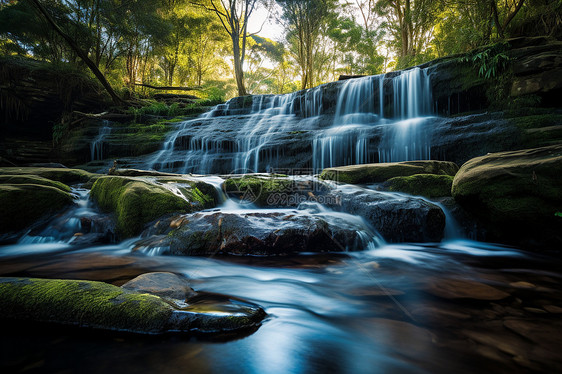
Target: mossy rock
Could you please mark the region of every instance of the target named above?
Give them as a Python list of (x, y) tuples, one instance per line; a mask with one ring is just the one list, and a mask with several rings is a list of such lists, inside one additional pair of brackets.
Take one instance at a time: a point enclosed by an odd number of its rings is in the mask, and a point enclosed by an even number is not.
[(332, 180), (344, 183), (353, 184), (381, 183), (395, 177), (411, 176), (417, 174), (426, 174), (447, 175), (454, 176), (458, 170), (458, 166), (454, 162), (428, 160), (430, 161), (411, 161), (391, 163), (366, 164), (345, 166), (329, 168), (323, 170), (320, 177), (327, 180)]
[[(98, 178), (91, 190), (91, 196), (99, 205), (102, 210), (115, 212), (117, 220), (117, 230), (124, 237), (130, 237), (140, 233), (146, 224), (168, 213), (186, 213), (214, 206), (216, 202), (214, 196), (201, 191), (197, 186), (193, 186), (186, 180), (186, 187), (178, 187), (184, 197), (177, 196), (172, 191), (154, 183), (138, 178), (132, 178), (112, 176)], [(211, 186), (206, 192), (216, 192)]]
[(58, 187), (36, 184), (0, 184), (0, 232), (5, 233), (18, 231), (30, 225), (42, 217), (48, 214), (52, 214), (72, 204), (73, 200), (72, 196)]
[[(508, 152), (494, 153), (472, 159), (462, 166), (454, 179), (452, 187), (452, 195), (458, 203), (484, 221), (492, 224), (492, 239), (510, 242), (517, 241), (517, 238), (532, 239), (537, 242), (552, 240), (562, 242), (561, 234), (562, 220), (558, 215), (562, 210), (562, 145), (552, 146)], [(546, 236), (542, 240), (539, 236), (541, 232)]]
[(454, 177), (449, 175), (421, 174), (415, 174), (415, 175), (404, 177), (394, 177), (385, 182), (383, 186), (390, 191), (407, 193), (411, 195), (422, 196), (429, 198), (451, 196), (451, 188)]
[(49, 179), (34, 175), (0, 175), (0, 184), (33, 184), (38, 185), (49, 186), (57, 188), (65, 192), (69, 192), (71, 191), (70, 187), (63, 183), (55, 181)]
[(237, 177), (233, 177), (226, 180), (224, 184), (224, 189), (230, 196), (235, 197), (247, 203), (253, 203), (258, 206), (264, 207), (279, 206), (296, 206), (301, 202), (328, 191), (329, 187), (322, 182), (307, 180), (295, 180), (282, 175), (245, 175)]
[(81, 327), (149, 334), (159, 334), (169, 332), (185, 332), (189, 331), (206, 332), (232, 331), (250, 328), (259, 324), (265, 315), (262, 309), (252, 304), (243, 305), (234, 313), (221, 314), (190, 308), (177, 309), (160, 297), (146, 293), (137, 293), (115, 286), (101, 282), (78, 280), (55, 280), (32, 278), (0, 278), (0, 319), (53, 323)]
[(88, 182), (90, 179), (99, 177), (100, 176), (80, 169), (54, 168), (30, 167), (4, 167), (0, 169), (0, 175), (34, 175), (48, 179), (68, 184), (84, 182)]

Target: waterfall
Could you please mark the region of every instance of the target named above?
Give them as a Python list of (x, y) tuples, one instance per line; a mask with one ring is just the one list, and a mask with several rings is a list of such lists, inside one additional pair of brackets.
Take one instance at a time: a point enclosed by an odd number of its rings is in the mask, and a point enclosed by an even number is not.
[(242, 173), (267, 171), (273, 168), (295, 168), (304, 167), (318, 171), (326, 167), (375, 162), (390, 162), (430, 158), (432, 101), (430, 78), (425, 70), (413, 68), (406, 71), (352, 79), (346, 81), (330, 83), (310, 89), (282, 95), (259, 95), (232, 99), (196, 119), (182, 122), (169, 134), (160, 151), (151, 156), (147, 163), (148, 168), (185, 173)]
[[(426, 71), (415, 67), (392, 78), (381, 75), (353, 79), (345, 82), (339, 94), (333, 126), (317, 134), (313, 141), (313, 169), (317, 171), (327, 167), (374, 162), (391, 162), (430, 159), (431, 136), (425, 124), (429, 123), (427, 115), (431, 114), (432, 103), (430, 82)], [(385, 80), (390, 80), (393, 91), (392, 99), (393, 118), (385, 118), (384, 113), (386, 92), (385, 91)], [(370, 137), (381, 136), (378, 146), (371, 146)]]
[(103, 154), (103, 149), (104, 141), (105, 137), (111, 133), (111, 127), (107, 126), (108, 121), (104, 120), (104, 126), (100, 128), (97, 136), (95, 137), (90, 145), (91, 161), (98, 160), (102, 160), (104, 155)]

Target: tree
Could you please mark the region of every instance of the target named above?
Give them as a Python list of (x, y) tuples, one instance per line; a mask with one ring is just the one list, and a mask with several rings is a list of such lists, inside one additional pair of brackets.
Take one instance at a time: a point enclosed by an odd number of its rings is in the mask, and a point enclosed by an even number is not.
[(282, 6), (282, 13), (280, 18), (288, 30), (287, 39), (292, 47), (291, 49), (300, 68), (301, 72), (301, 89), (309, 88), (314, 86), (314, 68), (316, 55), (315, 50), (316, 45), (324, 24), (331, 11), (336, 7), (336, 3), (332, 0), (276, 0)]
[(45, 18), (50, 25), (55, 31), (58, 34), (64, 39), (73, 50), (88, 67), (100, 82), (109, 94), (115, 104), (121, 104), (122, 102), (121, 98), (117, 95), (103, 74), (83, 50), (79, 47), (75, 41), (60, 28), (39, 0), (31, 0), (38, 10)]
[(219, 19), (224, 29), (230, 37), (232, 42), (234, 66), (234, 75), (236, 82), (239, 96), (243, 96), (247, 94), (244, 79), (244, 62), (246, 55), (247, 40), (249, 36), (247, 28), (249, 19), (253, 12), (258, 0), (210, 0), (209, 6), (202, 2), (194, 3), (213, 12)]
[(376, 9), (378, 14), (386, 18), (385, 26), (393, 38), (393, 44), (399, 57), (399, 66), (409, 65), (416, 56), (421, 53), (429, 44), (437, 17), (442, 8), (443, 2), (432, 0), (379, 0), (376, 4)]

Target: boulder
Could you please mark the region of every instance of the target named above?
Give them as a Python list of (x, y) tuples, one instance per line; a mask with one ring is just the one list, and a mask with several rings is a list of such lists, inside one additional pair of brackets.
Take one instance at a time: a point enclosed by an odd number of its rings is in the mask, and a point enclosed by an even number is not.
[(56, 168), (32, 167), (2, 167), (0, 170), (0, 175), (33, 175), (68, 184), (84, 182), (87, 182), (99, 176), (80, 169)]
[(350, 250), (361, 250), (366, 248), (368, 243), (362, 239), (361, 232), (369, 229), (352, 217), (338, 217), (334, 215), (313, 214), (308, 212), (295, 210), (240, 212), (203, 212), (171, 218), (157, 222), (155, 226), (143, 233), (143, 237), (149, 237), (136, 243), (137, 249), (148, 250), (152, 248), (167, 248), (162, 252), (178, 255), (213, 255), (217, 254), (252, 255), (280, 255), (304, 252), (340, 252)]
[(498, 240), (502, 242), (533, 245), (541, 242), (547, 245), (562, 243), (560, 229), (562, 222), (562, 145), (507, 152), (494, 153), (472, 159), (463, 165), (453, 181), (452, 192), (454, 198), (462, 206), (484, 222), (488, 223), (490, 236), (487, 240)]
[(181, 212), (186, 213), (215, 206), (217, 200), (216, 191), (213, 186), (204, 183), (178, 177), (170, 181), (166, 179), (153, 180), (129, 177), (108, 176), (99, 178), (92, 187), (91, 196), (99, 205), (102, 210), (114, 212), (116, 216), (118, 233), (124, 237), (130, 237), (141, 232), (145, 224), (168, 213)]
[(355, 186), (347, 185), (334, 190), (323, 199), (331, 208), (362, 217), (377, 230), (380, 235), (387, 241), (394, 242), (438, 242), (443, 238), (445, 225), (445, 215), (439, 206), (420, 198), (404, 196), (366, 189)]
[(160, 334), (170, 332), (187, 332), (191, 331), (202, 333), (233, 331), (247, 329), (258, 326), (265, 315), (264, 311), (256, 305), (242, 302), (231, 303), (232, 309), (228, 312), (216, 313), (211, 307), (206, 310), (195, 307), (175, 308), (159, 296), (146, 293), (133, 292), (113, 285), (95, 281), (28, 278), (0, 278), (0, 318), (19, 321), (50, 323), (107, 330), (122, 331), (144, 334)]
[(323, 170), (321, 174), (322, 179), (332, 180), (344, 183), (356, 184), (381, 183), (395, 177), (408, 176), (419, 174), (425, 174), (448, 175), (454, 176), (458, 169), (457, 165), (451, 162), (443, 161), (410, 161), (390, 163), (367, 164), (344, 166), (328, 168)]
[(149, 293), (164, 298), (174, 299), (184, 301), (195, 296), (196, 294), (194, 290), (189, 286), (188, 280), (176, 274), (165, 272), (153, 272), (140, 275), (121, 286), (124, 289), (140, 293)]
[[(55, 213), (67, 207), (73, 203), (73, 198), (68, 192), (64, 191), (64, 185), (58, 186), (22, 183), (24, 184), (0, 184), (0, 233), (4, 234), (21, 230), (29, 226), (42, 217), (51, 214)], [(34, 182), (49, 183), (38, 179)], [(24, 179), (17, 179), (21, 182)]]
[(0, 185), (5, 184), (32, 184), (36, 185), (49, 186), (57, 188), (65, 192), (70, 192), (70, 187), (63, 183), (38, 176), (34, 175), (0, 175)]
[(451, 196), (451, 188), (454, 177), (449, 175), (421, 174), (415, 174), (415, 175), (403, 177), (395, 177), (390, 179), (383, 184), (384, 188), (390, 191), (408, 193), (406, 194), (422, 196), (429, 198)]
[(229, 177), (225, 182), (223, 187), (226, 193), (230, 196), (238, 199), (245, 203), (252, 203), (257, 206), (264, 207), (297, 206), (301, 203), (308, 200), (313, 200), (329, 191), (330, 187), (321, 181), (314, 179), (296, 179), (278, 175), (273, 175), (250, 174), (239, 176)]

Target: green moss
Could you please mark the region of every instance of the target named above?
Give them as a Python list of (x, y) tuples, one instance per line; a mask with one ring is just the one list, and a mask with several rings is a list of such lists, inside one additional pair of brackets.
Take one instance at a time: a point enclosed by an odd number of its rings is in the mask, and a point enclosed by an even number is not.
[(34, 175), (55, 181), (61, 182), (67, 184), (82, 182), (87, 182), (100, 176), (80, 169), (56, 168), (26, 167), (4, 167), (0, 169), (0, 175)]
[(224, 187), (227, 193), (231, 193), (236, 195), (239, 197), (248, 199), (260, 206), (268, 205), (268, 198), (275, 193), (292, 193), (294, 189), (294, 184), (292, 180), (275, 176), (268, 177), (246, 176), (238, 178), (231, 178), (225, 181)]
[[(173, 213), (177, 212), (184, 213), (190, 212), (198, 208), (198, 207), (179, 197), (163, 187), (139, 179), (123, 177), (102, 177), (97, 180), (92, 187), (91, 194), (92, 198), (97, 201), (102, 210), (115, 212), (117, 219), (117, 226), (119, 233), (125, 237), (133, 236), (141, 232), (145, 224), (158, 218), (168, 213)], [(199, 191), (198, 198), (207, 203), (208, 199), (204, 198), (204, 194)]]
[(173, 309), (159, 297), (147, 294), (129, 293), (118, 287), (100, 282), (73, 280), (56, 280), (25, 278), (0, 278), (0, 315), (4, 318), (30, 320), (44, 322), (51, 322), (76, 326), (128, 331), (144, 333), (159, 333), (164, 332)]
[(23, 229), (49, 213), (54, 213), (72, 204), (73, 200), (71, 195), (57, 187), (35, 184), (2, 184), (0, 187), (0, 205), (2, 208), (0, 211), (0, 232), (4, 233)]
[(49, 186), (57, 188), (65, 192), (70, 192), (70, 187), (60, 182), (55, 181), (45, 178), (34, 175), (0, 175), (0, 184), (33, 184), (38, 185)]
[(406, 161), (408, 162), (371, 164), (344, 166), (324, 169), (319, 177), (328, 180), (332, 180), (344, 183), (356, 184), (375, 183), (381, 183), (395, 177), (408, 176), (420, 174), (454, 175), (458, 169), (457, 165), (451, 162), (437, 161)]
[(454, 177), (449, 175), (417, 174), (412, 176), (391, 178), (385, 183), (385, 187), (391, 191), (402, 192), (413, 195), (423, 196), (428, 198), (448, 196), (451, 196), (451, 188)]
[(560, 176), (562, 172), (562, 150), (561, 145), (509, 152), (495, 153), (473, 159), (464, 164), (453, 181), (452, 190), (453, 197), (467, 209), (480, 216), (487, 221), (496, 222), (522, 222), (528, 225), (540, 222), (550, 222), (555, 212), (560, 210), (562, 206), (562, 189)]
[(509, 119), (514, 125), (523, 130), (540, 128), (553, 126), (562, 125), (562, 114), (556, 113), (544, 113), (540, 114), (528, 115), (523, 116), (519, 116)]

